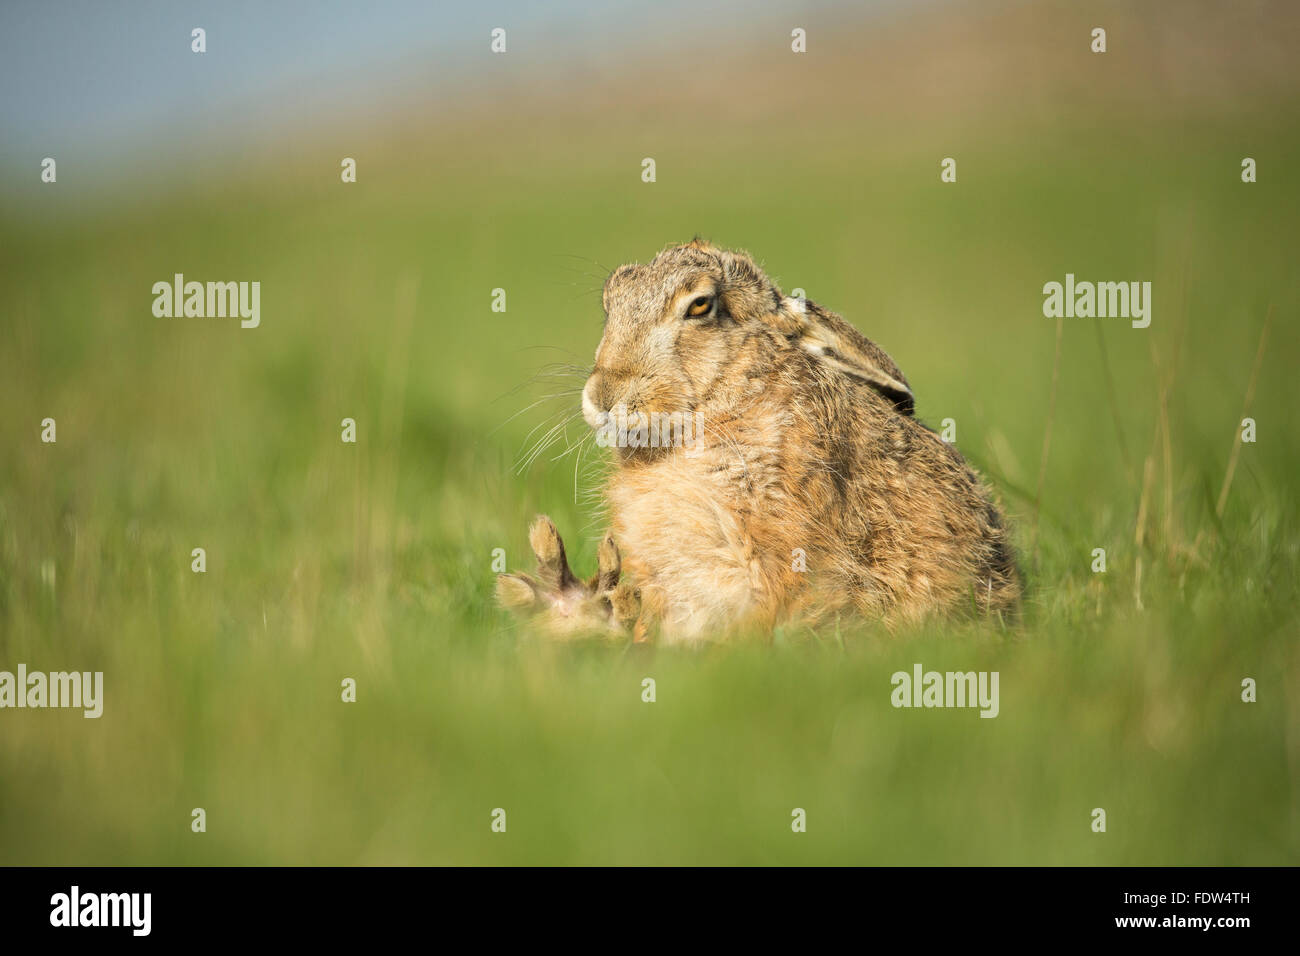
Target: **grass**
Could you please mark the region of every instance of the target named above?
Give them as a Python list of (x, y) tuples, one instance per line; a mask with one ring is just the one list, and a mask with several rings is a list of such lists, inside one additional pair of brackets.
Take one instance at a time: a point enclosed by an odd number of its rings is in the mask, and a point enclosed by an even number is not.
[[(791, 118), (795, 145), (820, 134), (827, 148), (771, 148), (770, 130), (723, 117), (706, 141), (683, 140), (671, 117), (572, 115), (558, 123), (483, 121), (492, 136), (445, 133), (372, 144), (355, 187), (335, 183), (331, 150), (317, 166), (236, 160), (221, 180), (85, 212), (71, 183), (0, 223), (0, 668), (103, 670), (107, 702), (98, 722), (65, 710), (0, 712), (0, 862), (82, 864), (698, 863), (1293, 864), (1300, 860), (1300, 679), (1296, 478), (1300, 463), (1292, 373), (1300, 361), (1295, 274), (1298, 136), (1294, 97), (1241, 109), (1126, 109), (1084, 99), (1077, 116), (972, 118), (958, 124), (869, 116), (847, 127), (815, 109)], [(545, 456), (519, 472), (529, 433), (563, 398), (511, 418), (547, 387), (531, 380), (547, 362), (588, 363), (600, 333), (598, 288), (606, 269), (697, 233), (753, 251), (780, 281), (841, 312), (894, 355), (915, 387), (923, 420), (955, 419), (958, 446), (989, 475), (1012, 513), (1030, 582), (1024, 624), (1010, 632), (965, 625), (890, 634), (864, 621), (830, 634), (779, 633), (774, 643), (690, 650), (547, 645), (491, 605), (493, 548), (527, 566), (526, 522), (540, 510), (555, 517), (581, 573), (595, 567), (597, 462)], [(191, 278), (261, 280), (263, 325), (151, 317), (151, 284), (180, 270)], [(892, 709), (890, 675), (919, 662), (935, 670), (999, 670), (1002, 714)], [(1154, 282), (1152, 327), (1085, 319), (1044, 319), (1041, 286), (1064, 277)], [(1248, 395), (1259, 441), (1233, 446)], [(1260, 158), (1260, 183), (1239, 182), (1240, 156)], [(939, 184), (938, 158), (958, 156), (959, 182)], [(659, 182), (639, 182), (643, 155), (657, 157)], [(358, 421), (357, 445), (338, 440), (343, 417)], [(42, 418), (57, 419), (57, 444), (39, 442)], [(342, 678), (358, 680), (358, 702), (340, 703)], [(190, 832), (191, 808), (207, 810), (207, 833)], [(508, 811), (507, 835), (489, 831), (495, 807)], [(190, 572), (192, 548), (207, 549), (207, 573)], [(794, 807), (807, 809), (808, 833), (790, 832)], [(1092, 808), (1107, 810), (1107, 833), (1090, 832)], [(1258, 703), (1240, 701), (1244, 677), (1258, 681)], [(507, 289), (507, 313), (489, 311), (495, 287)], [(643, 678), (657, 680), (657, 702), (641, 702)], [(1106, 549), (1107, 572), (1092, 573), (1093, 548)]]

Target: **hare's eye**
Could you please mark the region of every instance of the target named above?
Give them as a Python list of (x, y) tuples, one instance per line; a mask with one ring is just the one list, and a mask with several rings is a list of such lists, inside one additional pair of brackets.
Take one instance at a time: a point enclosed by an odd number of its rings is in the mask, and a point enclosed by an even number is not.
[(687, 311), (687, 315), (691, 317), (699, 317), (708, 314), (712, 309), (714, 301), (714, 297), (710, 295), (706, 295), (698, 297), (692, 301)]

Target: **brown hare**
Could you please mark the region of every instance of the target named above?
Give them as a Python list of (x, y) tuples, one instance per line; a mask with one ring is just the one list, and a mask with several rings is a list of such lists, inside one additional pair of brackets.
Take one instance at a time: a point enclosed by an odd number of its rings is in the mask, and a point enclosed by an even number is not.
[(648, 265), (621, 265), (604, 284), (605, 327), (582, 398), (584, 418), (615, 447), (616, 467), (606, 489), (613, 527), (599, 547), (599, 569), (592, 579), (580, 582), (569, 568), (560, 534), (548, 517), (538, 517), (529, 534), (540, 567), (537, 576), (501, 574), (496, 591), (501, 604), (532, 615), (550, 632), (633, 632), (637, 639), (691, 640), (794, 621), (815, 624), (850, 612), (891, 625), (962, 611), (1005, 619), (1015, 614), (1022, 590), (1006, 523), (987, 488), (954, 448), (913, 418), (913, 396), (906, 378), (887, 354), (840, 317), (806, 300), (786, 297), (745, 253), (722, 250), (698, 240), (660, 252)]

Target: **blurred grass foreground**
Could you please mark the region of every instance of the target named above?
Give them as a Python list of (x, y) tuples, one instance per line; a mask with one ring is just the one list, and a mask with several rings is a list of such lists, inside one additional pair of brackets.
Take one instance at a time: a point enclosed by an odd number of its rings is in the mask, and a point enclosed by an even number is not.
[[(790, 16), (780, 12), (683, 44), (671, 21), (656, 22), (613, 54), (579, 31), (573, 60), (519, 32), (509, 53), (467, 56), (452, 100), (377, 103), (346, 114), (318, 107), (220, 154), (207, 147), (128, 161), (65, 150), (53, 185), (39, 181), (39, 151), (6, 171), (0, 237), (0, 669), (103, 671), (103, 717), (56, 709), (0, 710), (0, 864), (594, 864), (1295, 864), (1300, 857), (1300, 657), (1297, 651), (1297, 238), (1300, 81), (1291, 61), (1300, 17), (1288, 4), (1034, 4), (809, 13), (807, 54), (790, 52)], [(578, 377), (555, 382), (554, 367), (587, 365), (600, 334), (600, 284), (608, 269), (697, 234), (751, 251), (777, 280), (840, 312), (893, 355), (914, 385), (923, 421), (954, 420), (958, 447), (989, 476), (1013, 517), (1029, 586), (1024, 622), (1011, 632), (966, 625), (891, 634), (867, 622), (834, 634), (777, 633), (772, 643), (688, 650), (545, 644), (492, 606), (493, 550), (528, 567), (526, 523), (538, 511), (554, 516), (581, 574), (594, 568), (601, 464), (594, 456), (523, 455), (537, 433), (576, 409)], [(1000, 672), (1001, 713), (892, 708), (890, 675), (925, 669)], [(200, 281), (260, 281), (261, 323), (153, 316), (151, 286), (178, 273)], [(1152, 323), (1043, 316), (1043, 285), (1065, 278), (1152, 282)], [(88, 196), (80, 170), (119, 162), (116, 189)], [(1089, 50), (1096, 25), (1108, 28), (1107, 53)], [(341, 158), (357, 159), (357, 182), (340, 181)], [(943, 158), (956, 159), (957, 182), (940, 182)], [(806, 810), (807, 833), (791, 832), (793, 809)]]

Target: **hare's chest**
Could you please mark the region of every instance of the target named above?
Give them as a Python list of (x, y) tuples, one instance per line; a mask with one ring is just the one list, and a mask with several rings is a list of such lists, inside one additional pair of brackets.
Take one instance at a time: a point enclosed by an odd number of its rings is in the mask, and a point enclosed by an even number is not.
[(734, 625), (764, 604), (760, 556), (744, 508), (739, 507), (720, 473), (710, 469), (707, 463), (670, 462), (630, 475), (617, 475), (610, 489), (614, 534), (628, 571), (641, 590), (644, 604), (660, 619), (666, 637), (687, 639)]

